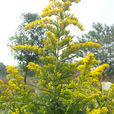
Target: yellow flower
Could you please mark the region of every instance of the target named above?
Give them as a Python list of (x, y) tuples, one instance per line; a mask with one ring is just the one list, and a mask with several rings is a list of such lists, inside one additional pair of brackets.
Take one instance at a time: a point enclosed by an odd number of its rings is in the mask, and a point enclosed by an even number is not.
[(8, 81), (8, 83), (9, 85), (14, 83), (18, 80), (14, 79), (12, 79)]
[(10, 74), (9, 74), (5, 76), (7, 77), (6, 78), (8, 79), (13, 76)]
[(16, 79), (17, 78), (19, 80), (24, 80), (24, 77), (20, 75), (17, 75)]
[(57, 77), (61, 77), (62, 74), (58, 72), (57, 73)]
[(108, 110), (106, 107), (101, 107), (103, 108), (94, 109), (90, 112), (88, 113), (91, 114), (107, 114)]
[(15, 112), (11, 112), (11, 114), (18, 114)]
[(103, 108), (101, 109), (104, 114), (106, 114), (108, 111), (109, 110), (105, 107), (101, 107)]
[(18, 69), (13, 66), (8, 66), (6, 67), (7, 71), (8, 72), (14, 74), (18, 74)]
[(48, 84), (49, 89), (52, 85), (52, 81), (51, 80)]
[(3, 84), (4, 82), (4, 81), (0, 79), (0, 83)]
[(95, 76), (98, 75), (102, 75), (103, 70), (110, 65), (107, 64), (103, 64), (97, 67), (95, 68), (97, 69), (95, 69), (90, 72), (91, 74), (91, 75)]
[(41, 68), (39, 65), (32, 62), (29, 62), (28, 66), (27, 64), (28, 69), (32, 70), (33, 71), (37, 71), (35, 72), (39, 71), (40, 67)]
[(39, 46), (38, 48), (38, 46), (26, 45), (15, 45), (17, 46), (13, 46), (12, 49), (16, 51), (23, 50), (33, 52), (38, 53)]
[(21, 112), (29, 106), (25, 105), (23, 106), (22, 106), (20, 110), (21, 110)]
[(90, 110), (90, 108), (87, 107), (86, 110), (88, 113)]

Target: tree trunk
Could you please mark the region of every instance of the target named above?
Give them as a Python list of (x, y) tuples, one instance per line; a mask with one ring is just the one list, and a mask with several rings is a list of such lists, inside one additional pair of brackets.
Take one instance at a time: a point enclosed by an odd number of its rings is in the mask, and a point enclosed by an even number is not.
[(29, 69), (25, 68), (25, 73), (24, 78), (24, 82), (26, 85), (27, 74), (28, 70)]

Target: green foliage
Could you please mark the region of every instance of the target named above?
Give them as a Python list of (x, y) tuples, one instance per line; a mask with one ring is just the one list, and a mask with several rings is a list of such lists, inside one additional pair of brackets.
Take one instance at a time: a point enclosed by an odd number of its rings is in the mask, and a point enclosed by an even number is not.
[[(103, 71), (109, 64), (102, 64), (95, 68), (95, 65), (100, 63), (95, 58), (93, 53), (88, 53), (85, 58), (79, 61), (69, 62), (70, 59), (74, 58), (79, 51), (89, 47), (94, 48), (96, 47), (99, 48), (102, 46), (98, 44), (93, 42), (87, 42), (76, 44), (73, 42), (72, 37), (69, 33), (71, 32), (66, 29), (67, 26), (72, 24), (77, 27), (81, 30), (83, 30), (82, 26), (74, 15), (70, 14), (70, 7), (73, 3), (77, 3), (81, 0), (68, 0), (61, 1), (53, 0), (49, 0), (50, 4), (44, 9), (42, 14), (42, 18), (31, 23), (25, 26), (25, 30), (30, 29), (39, 25), (43, 28), (48, 29), (47, 38), (43, 39), (43, 43), (44, 47), (35, 46), (29, 45), (17, 45), (12, 48), (15, 50), (20, 50), (32, 52), (36, 53), (41, 55), (39, 59), (41, 60), (42, 64), (37, 64), (33, 62), (29, 62), (27, 66), (31, 71), (35, 72), (36, 77), (33, 85), (32, 86), (35, 93), (31, 93), (30, 89), (23, 83), (22, 78), (19, 74), (17, 69), (13, 67), (7, 67), (8, 72), (11, 74), (6, 77), (14, 77), (7, 83), (10, 84), (5, 86), (7, 90), (0, 94), (1, 101), (0, 102), (6, 106), (6, 103), (10, 103), (8, 108), (12, 114), (21, 114), (25, 113), (40, 114), (82, 114), (107, 114), (111, 112), (111, 108), (112, 98), (110, 95), (113, 93), (111, 88), (109, 92), (101, 91), (99, 77), (101, 77)], [(4, 82), (0, 79), (0, 88), (4, 89), (3, 88)], [(79, 76), (72, 78), (78, 71)], [(49, 49), (49, 54), (47, 57), (46, 52)], [(15, 104), (15, 107), (11, 104), (14, 100)], [(11, 100), (6, 98), (10, 98), (10, 93), (12, 97), (13, 96)], [(7, 91), (9, 93), (6, 95)]]
[[(24, 26), (31, 22), (37, 20), (35, 19), (40, 19), (40, 16), (38, 14), (26, 13), (27, 14), (22, 14), (22, 22), (18, 27), (17, 31), (14, 36), (11, 37), (9, 41), (9, 44), (7, 44), (11, 47), (17, 45), (36, 45), (40, 47), (43, 47), (42, 40), (44, 36), (45, 30), (43, 29), (39, 26), (37, 26), (37, 27), (27, 31), (24, 30)], [(25, 66), (29, 63), (27, 62), (32, 62), (30, 61), (36, 62), (36, 60), (38, 64), (38, 58), (40, 55), (24, 51), (20, 51), (22, 50), (18, 51), (13, 51), (14, 56), (20, 63), (21, 65), (21, 63), (25, 64)]]
[[(82, 35), (82, 37), (77, 39), (79, 39), (79, 42), (92, 41), (98, 43), (102, 45), (102, 48), (100, 50), (94, 49), (90, 49), (92, 48), (88, 49), (93, 52), (94, 54), (95, 52), (96, 57), (95, 55), (96, 59), (97, 59), (102, 63), (100, 64), (107, 63), (110, 65), (105, 71), (105, 72), (107, 75), (108, 76), (112, 79), (114, 75), (114, 25), (108, 26), (106, 24), (104, 25), (100, 23), (93, 23), (93, 30), (90, 31), (86, 34)], [(86, 50), (85, 52), (87, 52)]]
[(7, 72), (6, 71), (6, 66), (2, 63), (0, 63), (0, 76), (6, 76)]
[[(40, 47), (43, 47), (42, 39), (43, 39), (45, 32), (46, 31), (39, 26), (35, 27), (37, 28), (32, 28), (31, 30), (25, 31), (24, 29), (25, 25), (26, 25), (31, 22), (35, 21), (36, 19), (40, 19), (40, 16), (38, 14), (26, 13), (24, 14), (22, 14), (22, 23), (19, 25), (17, 30), (14, 36), (12, 36), (9, 40), (9, 44), (7, 44), (11, 47), (15, 46), (16, 45), (36, 45)], [(40, 54), (36, 53), (34, 53), (22, 50), (16, 51), (17, 50), (12, 50), (12, 54), (13, 54), (15, 59), (17, 59), (19, 63), (19, 67), (22, 68), (23, 71), (25, 75), (25, 79), (24, 79), (26, 83), (26, 76), (29, 75), (30, 72), (26, 67), (29, 62), (34, 62), (40, 64), (41, 64), (40, 60), (38, 59), (40, 56)]]
[[(4, 81), (0, 80), (0, 110), (4, 111), (9, 114), (23, 114), (25, 112), (27, 114), (32, 112), (35, 113), (38, 109), (37, 105), (39, 105), (38, 102), (35, 102), (37, 98), (37, 95), (36, 95), (30, 92), (33, 90), (28, 86), (24, 84), (24, 78), (19, 74), (18, 69), (13, 66), (7, 66), (7, 71), (9, 74), (7, 76), (8, 81), (7, 85)], [(36, 107), (33, 106), (36, 105)], [(34, 97), (35, 95), (35, 99)]]

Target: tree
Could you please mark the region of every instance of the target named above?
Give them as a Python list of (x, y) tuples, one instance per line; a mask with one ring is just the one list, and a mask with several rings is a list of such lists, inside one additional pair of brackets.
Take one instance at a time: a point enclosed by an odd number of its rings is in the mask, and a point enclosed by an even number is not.
[(86, 34), (82, 35), (82, 37), (77, 39), (79, 39), (79, 42), (85, 42), (86, 40), (88, 41), (92, 41), (98, 43), (102, 45), (102, 48), (100, 50), (92, 49), (88, 49), (95, 53), (95, 55), (96, 59), (100, 60), (101, 63), (99, 64), (108, 63), (109, 65), (109, 66), (105, 71), (105, 72), (110, 79), (114, 77), (111, 76), (114, 76), (114, 25), (108, 26), (106, 24), (104, 25), (100, 23), (93, 23), (93, 30), (90, 31)]
[[(37, 28), (32, 28), (31, 30), (25, 31), (24, 29), (25, 25), (26, 25), (31, 22), (37, 20), (35, 19), (40, 19), (40, 16), (38, 14), (26, 13), (24, 14), (22, 14), (22, 22), (18, 27), (17, 31), (14, 36), (12, 36), (9, 40), (9, 44), (7, 44), (11, 47), (15, 45), (32, 45), (32, 46), (36, 45), (40, 47), (43, 47), (42, 40), (44, 38), (45, 30), (43, 29), (39, 26), (35, 27)], [(30, 62), (34, 62), (40, 64), (41, 64), (39, 59), (37, 59), (41, 56), (38, 54), (37, 54), (25, 51), (19, 50), (21, 51), (16, 51), (12, 50), (12, 52), (14, 56), (14, 58), (15, 58), (19, 61), (19, 65), (21, 69), (22, 68), (25, 74), (25, 78), (24, 79), (26, 83), (26, 77), (28, 72), (28, 68), (27, 70), (26, 65)]]
[[(94, 67), (95, 64), (98, 64), (98, 62), (95, 58), (93, 53), (88, 53), (83, 60), (72, 62), (68, 61), (73, 58), (77, 55), (78, 51), (90, 47), (92, 48), (97, 47), (101, 47), (101, 45), (97, 43), (91, 42), (87, 42), (75, 44), (72, 39), (72, 37), (69, 33), (71, 32), (66, 29), (71, 24), (78, 27), (81, 31), (83, 28), (76, 17), (70, 13), (70, 7), (73, 3), (77, 3), (81, 0), (50, 0), (49, 5), (44, 9), (42, 14), (42, 18), (31, 23), (25, 26), (25, 30), (35, 27), (39, 25), (43, 28), (48, 29), (47, 36), (47, 38), (43, 40), (44, 47), (42, 48), (37, 46), (27, 45), (18, 45), (11, 47), (15, 50), (19, 50), (28, 51), (36, 53), (41, 54), (40, 60), (41, 60), (43, 64), (37, 64), (33, 62), (29, 62), (27, 66), (29, 69), (35, 72), (38, 82), (34, 84), (35, 89), (35, 93), (30, 95), (31, 94), (26, 93), (26, 89), (23, 93), (22, 82), (19, 78), (18, 70), (13, 67), (8, 67), (7, 69), (12, 77), (15, 79), (11, 79), (8, 84), (10, 84), (4, 91), (0, 94), (1, 102), (0, 106), (3, 108), (2, 105), (9, 108), (11, 113), (17, 113), (17, 112), (21, 114), (25, 113), (42, 114), (88, 114), (99, 113), (103, 114), (110, 113), (111, 107), (111, 95), (110, 97), (111, 90), (107, 95), (107, 91), (100, 91), (99, 86), (100, 88), (100, 84), (98, 76), (102, 76), (103, 71), (109, 64), (103, 64), (95, 68)], [(80, 73), (79, 77), (72, 78), (73, 74), (75, 74), (77, 69)], [(3, 81), (0, 80), (1, 88), (4, 86)], [(46, 55), (46, 50), (49, 50), (49, 55)], [(8, 99), (10, 95), (12, 98)], [(8, 103), (4, 103), (5, 100)], [(10, 87), (11, 89), (13, 91), (10, 91)]]
[(6, 76), (7, 72), (6, 71), (6, 67), (1, 61), (0, 66), (0, 76), (3, 76), (1, 77)]

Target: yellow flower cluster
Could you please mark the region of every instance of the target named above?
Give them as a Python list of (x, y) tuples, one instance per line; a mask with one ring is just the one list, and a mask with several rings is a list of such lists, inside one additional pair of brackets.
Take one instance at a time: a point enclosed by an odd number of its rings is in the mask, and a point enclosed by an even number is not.
[(91, 42), (86, 41), (85, 43), (80, 43), (81, 45), (86, 47), (87, 46), (95, 48), (95, 47), (100, 48), (101, 48), (101, 45), (97, 43), (91, 41)]
[(62, 74), (59, 72), (57, 72), (57, 77), (61, 77)]
[(22, 113), (23, 111), (23, 110), (27, 108), (29, 106), (27, 105), (23, 105), (20, 110), (21, 110)]
[(103, 108), (94, 109), (91, 111), (87, 113), (89, 114), (107, 114), (108, 110), (106, 107), (101, 107)]
[(91, 42), (85, 41), (87, 42), (76, 44), (73, 43), (70, 47), (72, 49), (77, 49), (89, 47), (98, 48), (102, 47), (101, 46), (101, 45), (97, 43)]
[(10, 80), (9, 79), (8, 84), (12, 84), (16, 82), (17, 80), (18, 79), (14, 79), (14, 78)]
[(35, 21), (30, 23), (27, 25), (26, 25), (24, 29), (27, 30), (32, 28), (36, 26), (40, 23), (40, 20), (35, 20)]
[(94, 94), (90, 94), (88, 97), (88, 100), (91, 100), (98, 97), (100, 95), (97, 93), (92, 93)]
[(52, 25), (48, 24), (42, 24), (44, 23), (40, 24), (41, 27), (45, 29), (45, 28), (52, 32), (52, 33), (56, 34), (57, 33), (57, 29)]
[(83, 26), (79, 23), (77, 18), (72, 15), (69, 15), (69, 16), (65, 18), (62, 22), (65, 26), (69, 26), (67, 25), (72, 24), (75, 26), (78, 26), (80, 30), (84, 31), (82, 30), (84, 30)]
[(15, 84), (17, 84), (17, 82), (20, 82), (24, 80), (24, 78), (20, 75), (19, 74), (18, 69), (13, 66), (7, 66), (6, 68), (8, 73), (11, 73), (6, 76), (8, 80), (10, 77), (14, 77), (8, 81), (8, 84), (13, 87), (19, 86)]
[[(96, 73), (100, 71), (96, 70), (93, 70), (91, 71), (92, 68), (94, 68), (94, 65), (99, 63), (100, 62), (96, 60), (93, 53), (88, 53), (86, 57), (83, 59), (79, 61), (79, 67), (78, 65), (77, 70), (81, 71), (80, 72), (80, 76), (76, 78), (79, 82), (80, 83), (82, 83), (81, 87), (83, 84), (85, 86), (87, 83), (87, 85), (92, 85), (92, 87), (100, 87), (100, 82), (97, 76), (95, 75), (99, 73)], [(99, 66), (101, 72), (102, 71), (105, 70), (102, 68), (106, 67), (104, 64), (104, 67)], [(90, 88), (90, 87), (89, 86), (85, 88), (91, 89)], [(91, 73), (94, 71), (93, 76)]]
[[(71, 2), (80, 2), (78, 1), (71, 1), (73, 0), (69, 1), (70, 0), (63, 2), (63, 3), (59, 1), (53, 1), (50, 5), (49, 3), (48, 7), (44, 8), (43, 12), (41, 16), (43, 17), (55, 15), (57, 16), (64, 11), (68, 10), (71, 4)], [(46, 28), (52, 32), (56, 33), (57, 30), (53, 27), (54, 26), (49, 25), (49, 23), (55, 25), (55, 24), (57, 25), (55, 21), (51, 21), (53, 20), (49, 18), (44, 18), (44, 19), (33, 21), (35, 22), (32, 22), (25, 26), (25, 30), (29, 29), (38, 25), (39, 25), (43, 28)], [(69, 24), (67, 23), (71, 24), (76, 25), (82, 30), (84, 30), (82, 26), (78, 21), (77, 18), (74, 17), (72, 18), (68, 16), (62, 23), (63, 26), (64, 25), (68, 24), (67, 25)], [(61, 19), (60, 21), (59, 23), (62, 24), (60, 23), (61, 21)]]
[[(27, 99), (31, 100), (29, 99), (31, 98), (26, 98), (28, 97), (31, 90), (32, 89), (28, 89), (28, 86), (24, 84), (24, 79), (20, 74), (19, 76), (18, 69), (13, 66), (7, 66), (7, 72), (11, 74), (8, 74), (7, 78), (8, 78), (8, 82), (9, 83), (5, 84), (4, 83), (1, 79), (0, 82), (0, 91), (3, 91), (1, 92), (0, 93), (0, 101), (1, 103), (0, 108), (3, 108), (1, 107), (3, 104), (3, 107), (4, 105), (3, 110), (5, 106), (6, 108), (4, 109), (8, 110), (12, 109), (14, 111), (10, 113), (14, 114), (18, 114), (22, 113), (19, 111), (23, 111), (21, 110), (26, 108), (25, 105), (23, 107), (23, 102), (25, 103), (24, 99), (25, 101), (25, 97), (27, 102)], [(10, 80), (9, 78), (10, 76), (11, 78)], [(17, 109), (17, 105), (18, 103), (18, 107)]]
[[(51, 24), (55, 25), (55, 23), (56, 23), (53, 19), (49, 18), (44, 18), (40, 20), (35, 20), (35, 21), (30, 23), (27, 25), (26, 25), (24, 29), (27, 30), (37, 26), (38, 25), (40, 25), (42, 28), (46, 28), (50, 30), (54, 29), (53, 31), (56, 31), (55, 27), (49, 24)], [(51, 29), (51, 28), (52, 28), (53, 29)]]
[(55, 61), (55, 58), (56, 60), (55, 56), (44, 56), (46, 57), (41, 56), (39, 59), (43, 62), (42, 63), (48, 64), (49, 63), (53, 63), (54, 65)]
[(95, 67), (97, 68), (93, 70), (89, 73), (93, 76), (102, 75), (103, 70), (110, 65), (106, 64), (103, 64), (97, 67)]
[(53, 19), (49, 18), (44, 18), (40, 20), (40, 22), (45, 23), (54, 23)]
[(29, 62), (28, 66), (27, 64), (28, 69), (32, 70), (30, 71), (34, 71), (38, 72), (41, 67), (39, 65), (32, 62)]
[(37, 47), (39, 46), (26, 45), (15, 45), (17, 46), (13, 46), (12, 49), (16, 51), (20, 51), (20, 50), (32, 52), (40, 54), (44, 54), (45, 52), (46, 51), (42, 48)]
[[(71, 6), (71, 4), (72, 2), (76, 2), (77, 3), (80, 2), (80, 0), (62, 0), (63, 1), (63, 3), (62, 2), (56, 1), (55, 0), (49, 0), (51, 2), (52, 2), (51, 5), (48, 6), (47, 9), (49, 9), (54, 7), (54, 5), (57, 6), (63, 7), (64, 11), (68, 10), (68, 8), (67, 7)], [(55, 4), (53, 5), (53, 4)]]
[(75, 88), (77, 85), (75, 80), (73, 80), (69, 83), (68, 87), (70, 88), (74, 88), (73, 87)]
[(49, 89), (52, 87), (53, 82), (51, 81), (50, 81), (47, 86)]
[(69, 6), (70, 7), (71, 6), (71, 2), (68, 0), (65, 2), (64, 2), (62, 6), (64, 11), (70, 10)]
[(0, 79), (0, 84), (3, 84), (4, 82), (4, 81)]
[(45, 28), (49, 30), (54, 33), (56, 33), (57, 30), (56, 29), (53, 25), (47, 24), (46, 24), (43, 22), (36, 23), (35, 21), (35, 23), (33, 22), (25, 26), (25, 30), (30, 29), (33, 27), (38, 26), (36, 25), (40, 25), (42, 28), (46, 29)]
[(58, 13), (62, 13), (63, 12), (63, 8), (59, 7), (54, 8), (56, 9), (52, 9), (46, 12), (46, 11), (42, 13), (41, 17), (42, 16), (43, 17), (47, 16), (58, 15)]
[(20, 114), (19, 110), (20, 109), (16, 108), (14, 113), (13, 111), (11, 114)]
[(13, 50), (18, 50), (16, 51), (21, 50), (27, 50), (37, 52), (39, 48), (38, 46), (26, 45), (17, 45), (12, 47)]
[(66, 48), (66, 49), (62, 51), (61, 57), (63, 58), (67, 57), (71, 54), (76, 54), (81, 48), (83, 51), (83, 47), (85, 49), (86, 48), (90, 48), (88, 47), (95, 48), (100, 48), (101, 46), (101, 45), (97, 43), (91, 42), (85, 41), (87, 42), (82, 43), (78, 43), (78, 44), (73, 43)]
[(45, 49), (49, 50), (53, 53), (54, 53), (57, 47), (57, 43), (58, 41), (57, 36), (56, 38), (54, 34), (51, 34), (53, 33), (49, 31), (48, 33), (47, 31), (47, 39), (43, 39), (43, 44), (45, 44), (44, 47)]
[(47, 16), (56, 15), (59, 13), (57, 12), (62, 12), (63, 11), (62, 7), (62, 3), (58, 1), (55, 1), (53, 2), (47, 6), (47, 7), (43, 9), (43, 13), (40, 15), (43, 17)]
[[(8, 72), (16, 75), (17, 73), (18, 75), (18, 69), (13, 66), (8, 66), (6, 67), (7, 71)], [(8, 76), (10, 76), (9, 74)]]
[(24, 105), (20, 108), (16, 108), (14, 113), (13, 111), (11, 114), (20, 114), (24, 112), (24, 114), (33, 114), (27, 111), (26, 112), (26, 107), (27, 109), (30, 105), (29, 103), (28, 105)]
[(96, 60), (95, 59), (95, 55), (92, 53), (87, 53), (87, 56), (82, 60), (84, 64), (85, 64), (91, 61), (91, 64), (98, 64), (100, 62)]
[[(85, 59), (80, 60), (81, 64), (77, 67), (78, 70), (83, 71), (86, 69), (90, 69), (95, 66), (94, 65), (94, 64), (98, 64), (100, 62), (96, 60), (95, 61), (95, 57), (93, 53), (88, 53), (86, 57), (83, 58)], [(88, 70), (88, 72), (89, 72), (89, 71)]]

